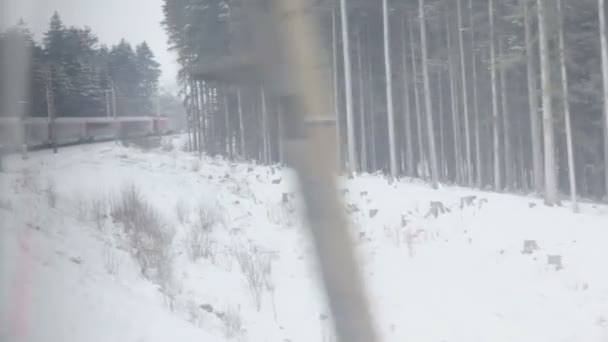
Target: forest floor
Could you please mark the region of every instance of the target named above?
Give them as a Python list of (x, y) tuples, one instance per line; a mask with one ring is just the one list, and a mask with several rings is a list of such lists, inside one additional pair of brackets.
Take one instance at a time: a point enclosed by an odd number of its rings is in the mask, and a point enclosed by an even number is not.
[[(181, 151), (179, 138), (148, 150), (108, 143), (63, 148), (56, 156), (48, 151), (32, 152), (26, 161), (14, 156), (7, 159), (5, 172), (0, 174), (0, 340), (41, 341), (124, 341), (132, 342), (180, 341), (334, 341), (330, 317), (317, 275), (314, 249), (298, 215), (300, 200), (292, 172), (285, 168), (231, 162), (219, 158), (201, 157)], [(576, 215), (567, 206), (547, 208), (539, 198), (483, 192), (449, 186), (436, 190), (413, 179), (390, 182), (381, 175), (362, 175), (342, 180), (339, 191), (352, 224), (352, 232), (375, 320), (383, 341), (537, 341), (608, 341), (608, 206), (586, 203)], [(126, 189), (134, 189), (147, 204), (159, 226), (170, 236), (161, 262), (164, 272), (144, 275), (123, 224), (113, 217)]]

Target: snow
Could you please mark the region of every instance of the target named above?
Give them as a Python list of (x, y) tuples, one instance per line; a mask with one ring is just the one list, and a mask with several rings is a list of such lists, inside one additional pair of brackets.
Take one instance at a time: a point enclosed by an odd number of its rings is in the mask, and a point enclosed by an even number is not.
[[(193, 155), (176, 149), (144, 151), (109, 143), (62, 148), (57, 156), (47, 151), (32, 152), (26, 161), (14, 155), (6, 163), (7, 172), (0, 175), (0, 340), (41, 341), (333, 341), (333, 335), (326, 302), (317, 277), (314, 249), (297, 213), (301, 205), (293, 172), (278, 166), (262, 166)], [(340, 192), (351, 221), (352, 230), (375, 321), (383, 341), (608, 341), (608, 275), (603, 271), (608, 257), (608, 207), (590, 203), (583, 204), (578, 215), (567, 207), (546, 208), (538, 198), (482, 192), (450, 186), (435, 191), (419, 181), (407, 180), (389, 182), (380, 175), (363, 175), (341, 180)], [(155, 282), (143, 276), (118, 224), (107, 216), (99, 226), (91, 214), (92, 203), (115, 200), (123, 187), (134, 184), (174, 234), (170, 252), (171, 277)], [(213, 218), (209, 257), (193, 261), (189, 254), (200, 207)], [(262, 288), (259, 311), (238, 258), (267, 261), (270, 265)], [(525, 241), (534, 241), (539, 249), (523, 254)], [(432, 202), (441, 203), (446, 212), (431, 213)], [(547, 262), (552, 256), (561, 257), (561, 268)]]

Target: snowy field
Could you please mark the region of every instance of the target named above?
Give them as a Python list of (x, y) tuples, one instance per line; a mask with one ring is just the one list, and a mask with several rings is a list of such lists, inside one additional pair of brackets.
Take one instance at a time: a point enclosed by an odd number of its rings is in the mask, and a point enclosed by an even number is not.
[[(61, 149), (57, 156), (45, 151), (31, 153), (28, 160), (9, 159), (6, 173), (0, 173), (0, 341), (126, 341), (130, 342), (193, 341), (309, 342), (334, 340), (324, 296), (320, 291), (312, 246), (298, 216), (298, 197), (291, 173), (285, 169), (236, 163), (184, 153), (168, 144), (149, 151), (106, 143)], [(584, 203), (579, 214), (573, 214), (568, 207), (546, 208), (538, 198), (488, 193), (452, 187), (434, 190), (421, 183), (405, 181), (389, 182), (381, 176), (363, 175), (342, 182), (340, 193), (349, 214), (375, 320), (383, 341), (531, 341), (608, 341), (608, 207)], [(166, 250), (153, 266), (144, 271), (124, 223), (117, 219), (117, 209), (128, 190), (142, 198), (163, 233)]]

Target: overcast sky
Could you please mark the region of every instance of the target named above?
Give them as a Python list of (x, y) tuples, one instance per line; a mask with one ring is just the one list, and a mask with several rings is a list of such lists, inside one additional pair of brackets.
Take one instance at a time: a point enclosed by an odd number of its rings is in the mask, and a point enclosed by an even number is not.
[(19, 18), (23, 18), (39, 40), (41, 35), (48, 27), (48, 22), (54, 11), (59, 12), (66, 26), (90, 26), (94, 32), (99, 36), (100, 42), (108, 45), (117, 44), (123, 37), (133, 44), (146, 41), (153, 50), (159, 62), (162, 66), (161, 86), (173, 89), (175, 85), (175, 76), (177, 69), (174, 53), (168, 51), (167, 37), (160, 23), (163, 19), (162, 10), (163, 0), (0, 0), (0, 28), (16, 23)]

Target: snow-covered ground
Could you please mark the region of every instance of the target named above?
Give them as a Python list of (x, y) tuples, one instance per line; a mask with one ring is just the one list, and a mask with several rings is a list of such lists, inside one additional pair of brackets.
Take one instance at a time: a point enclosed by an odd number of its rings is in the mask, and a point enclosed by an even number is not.
[[(43, 341), (315, 341), (333, 341), (325, 299), (318, 282), (313, 248), (298, 216), (298, 199), (293, 174), (285, 169), (236, 163), (165, 149), (146, 152), (109, 143), (63, 148), (57, 156), (45, 151), (32, 153), (26, 162), (14, 156), (7, 163), (7, 172), (0, 174), (0, 340)], [(352, 230), (375, 319), (383, 341), (608, 341), (608, 207), (584, 203), (580, 214), (573, 214), (568, 207), (548, 208), (537, 198), (487, 193), (452, 187), (434, 190), (421, 183), (402, 180), (390, 183), (382, 176), (364, 175), (342, 181), (340, 192), (352, 222)], [(160, 276), (144, 276), (123, 229), (111, 216), (113, 205), (128, 186), (135, 186), (154, 211), (163, 230), (173, 235), (167, 256), (162, 261), (169, 271)], [(193, 250), (202, 245), (202, 257), (193, 258)], [(204, 226), (205, 234), (193, 234)]]

